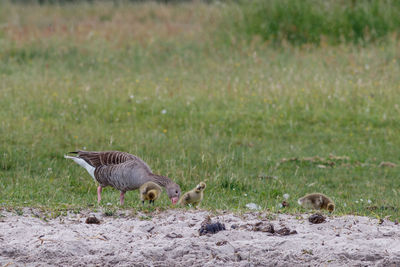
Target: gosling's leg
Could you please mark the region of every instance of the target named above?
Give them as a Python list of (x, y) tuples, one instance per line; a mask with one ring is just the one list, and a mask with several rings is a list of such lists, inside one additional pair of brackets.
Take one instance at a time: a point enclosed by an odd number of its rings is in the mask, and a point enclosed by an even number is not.
[(120, 204), (121, 206), (124, 205), (124, 196), (125, 192), (121, 191), (120, 194)]
[(101, 199), (102, 187), (100, 186), (98, 186), (97, 191), (98, 200), (98, 204), (100, 204)]

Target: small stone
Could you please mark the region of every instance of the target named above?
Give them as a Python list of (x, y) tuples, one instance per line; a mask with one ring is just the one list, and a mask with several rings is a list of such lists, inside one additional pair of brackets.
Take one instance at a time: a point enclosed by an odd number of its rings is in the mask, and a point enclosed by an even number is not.
[(174, 233), (169, 233), (171, 234), (168, 234), (164, 237), (171, 238), (183, 238), (183, 235)]
[(96, 216), (90, 216), (92, 217), (88, 217), (85, 222), (88, 224), (100, 224), (100, 220), (95, 217)]
[(312, 215), (308, 218), (309, 222), (310, 222), (314, 224), (317, 224), (325, 222), (326, 218), (321, 214), (317, 213)]
[(275, 232), (281, 235), (286, 235), (297, 234), (297, 231), (296, 230), (292, 230), (292, 231), (288, 228), (286, 227), (284, 227), (280, 229)]
[(217, 246), (221, 246), (227, 244), (227, 241), (225, 240), (221, 241), (216, 242), (216, 244)]
[(201, 235), (210, 234), (214, 234), (220, 231), (225, 230), (226, 230), (225, 225), (220, 223), (221, 222), (217, 222), (215, 223), (210, 223), (200, 226), (202, 227), (198, 230), (201, 237)]
[(254, 225), (252, 229), (254, 231), (259, 231), (264, 232), (273, 233), (275, 232), (273, 224), (269, 223), (263, 224), (265, 223), (261, 221), (255, 224)]
[(242, 260), (242, 256), (238, 253), (233, 254), (235, 255), (235, 260), (238, 262)]

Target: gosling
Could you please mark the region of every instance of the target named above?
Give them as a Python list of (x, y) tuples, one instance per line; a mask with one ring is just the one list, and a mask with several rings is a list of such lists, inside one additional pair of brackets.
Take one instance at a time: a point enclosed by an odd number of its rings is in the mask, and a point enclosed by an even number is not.
[(141, 199), (143, 206), (145, 201), (149, 201), (150, 205), (152, 203), (154, 206), (154, 201), (158, 199), (160, 195), (162, 190), (160, 186), (157, 184), (153, 182), (147, 182), (141, 186), (139, 190)]
[(179, 204), (184, 205), (191, 204), (195, 207), (199, 204), (200, 204), (203, 199), (203, 192), (206, 187), (206, 185), (204, 182), (200, 182), (195, 188), (190, 191), (185, 193), (180, 199), (178, 203)]
[(330, 213), (334, 211), (335, 207), (335, 205), (331, 199), (325, 195), (321, 193), (313, 193), (305, 196), (299, 199), (298, 200), (298, 204), (302, 206), (307, 209), (318, 209), (316, 210), (324, 209), (328, 210)]

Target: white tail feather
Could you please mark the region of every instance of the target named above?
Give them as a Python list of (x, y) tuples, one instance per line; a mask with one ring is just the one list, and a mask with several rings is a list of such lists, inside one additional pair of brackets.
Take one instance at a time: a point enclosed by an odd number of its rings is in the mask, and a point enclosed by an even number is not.
[(84, 160), (80, 158), (66, 155), (64, 155), (64, 158), (69, 159), (71, 159), (76, 163), (87, 170), (87, 171), (92, 177), (92, 178), (96, 180), (94, 176), (94, 173), (95, 167), (94, 167), (89, 164)]

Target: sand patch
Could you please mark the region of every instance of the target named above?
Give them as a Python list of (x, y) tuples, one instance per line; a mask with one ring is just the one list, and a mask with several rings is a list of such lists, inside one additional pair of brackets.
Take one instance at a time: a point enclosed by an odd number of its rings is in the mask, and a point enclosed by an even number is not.
[[(360, 216), (328, 217), (324, 223), (314, 225), (308, 221), (309, 213), (296, 216), (280, 214), (270, 221), (271, 215), (263, 213), (249, 213), (242, 215), (228, 213), (215, 215), (207, 211), (170, 210), (144, 218), (143, 214), (129, 215), (129, 211), (121, 211), (118, 218), (104, 216), (100, 213), (93, 213), (89, 211), (73, 214), (46, 221), (33, 217), (32, 211), (26, 209), (21, 217), (12, 212), (1, 211), (0, 224), (0, 265), (17, 266), (21, 265), (32, 266), (92, 266), (96, 265), (109, 266), (277, 266), (326, 265), (330, 266), (359, 265), (400, 265), (400, 226), (387, 220), (380, 224), (378, 220)], [(226, 225), (226, 230), (200, 236), (198, 231), (208, 214), (215, 223), (216, 220)], [(86, 219), (93, 214), (102, 222), (99, 224), (85, 224)], [(276, 230), (288, 228), (293, 234), (279, 234)], [(271, 224), (276, 232), (258, 230)]]

